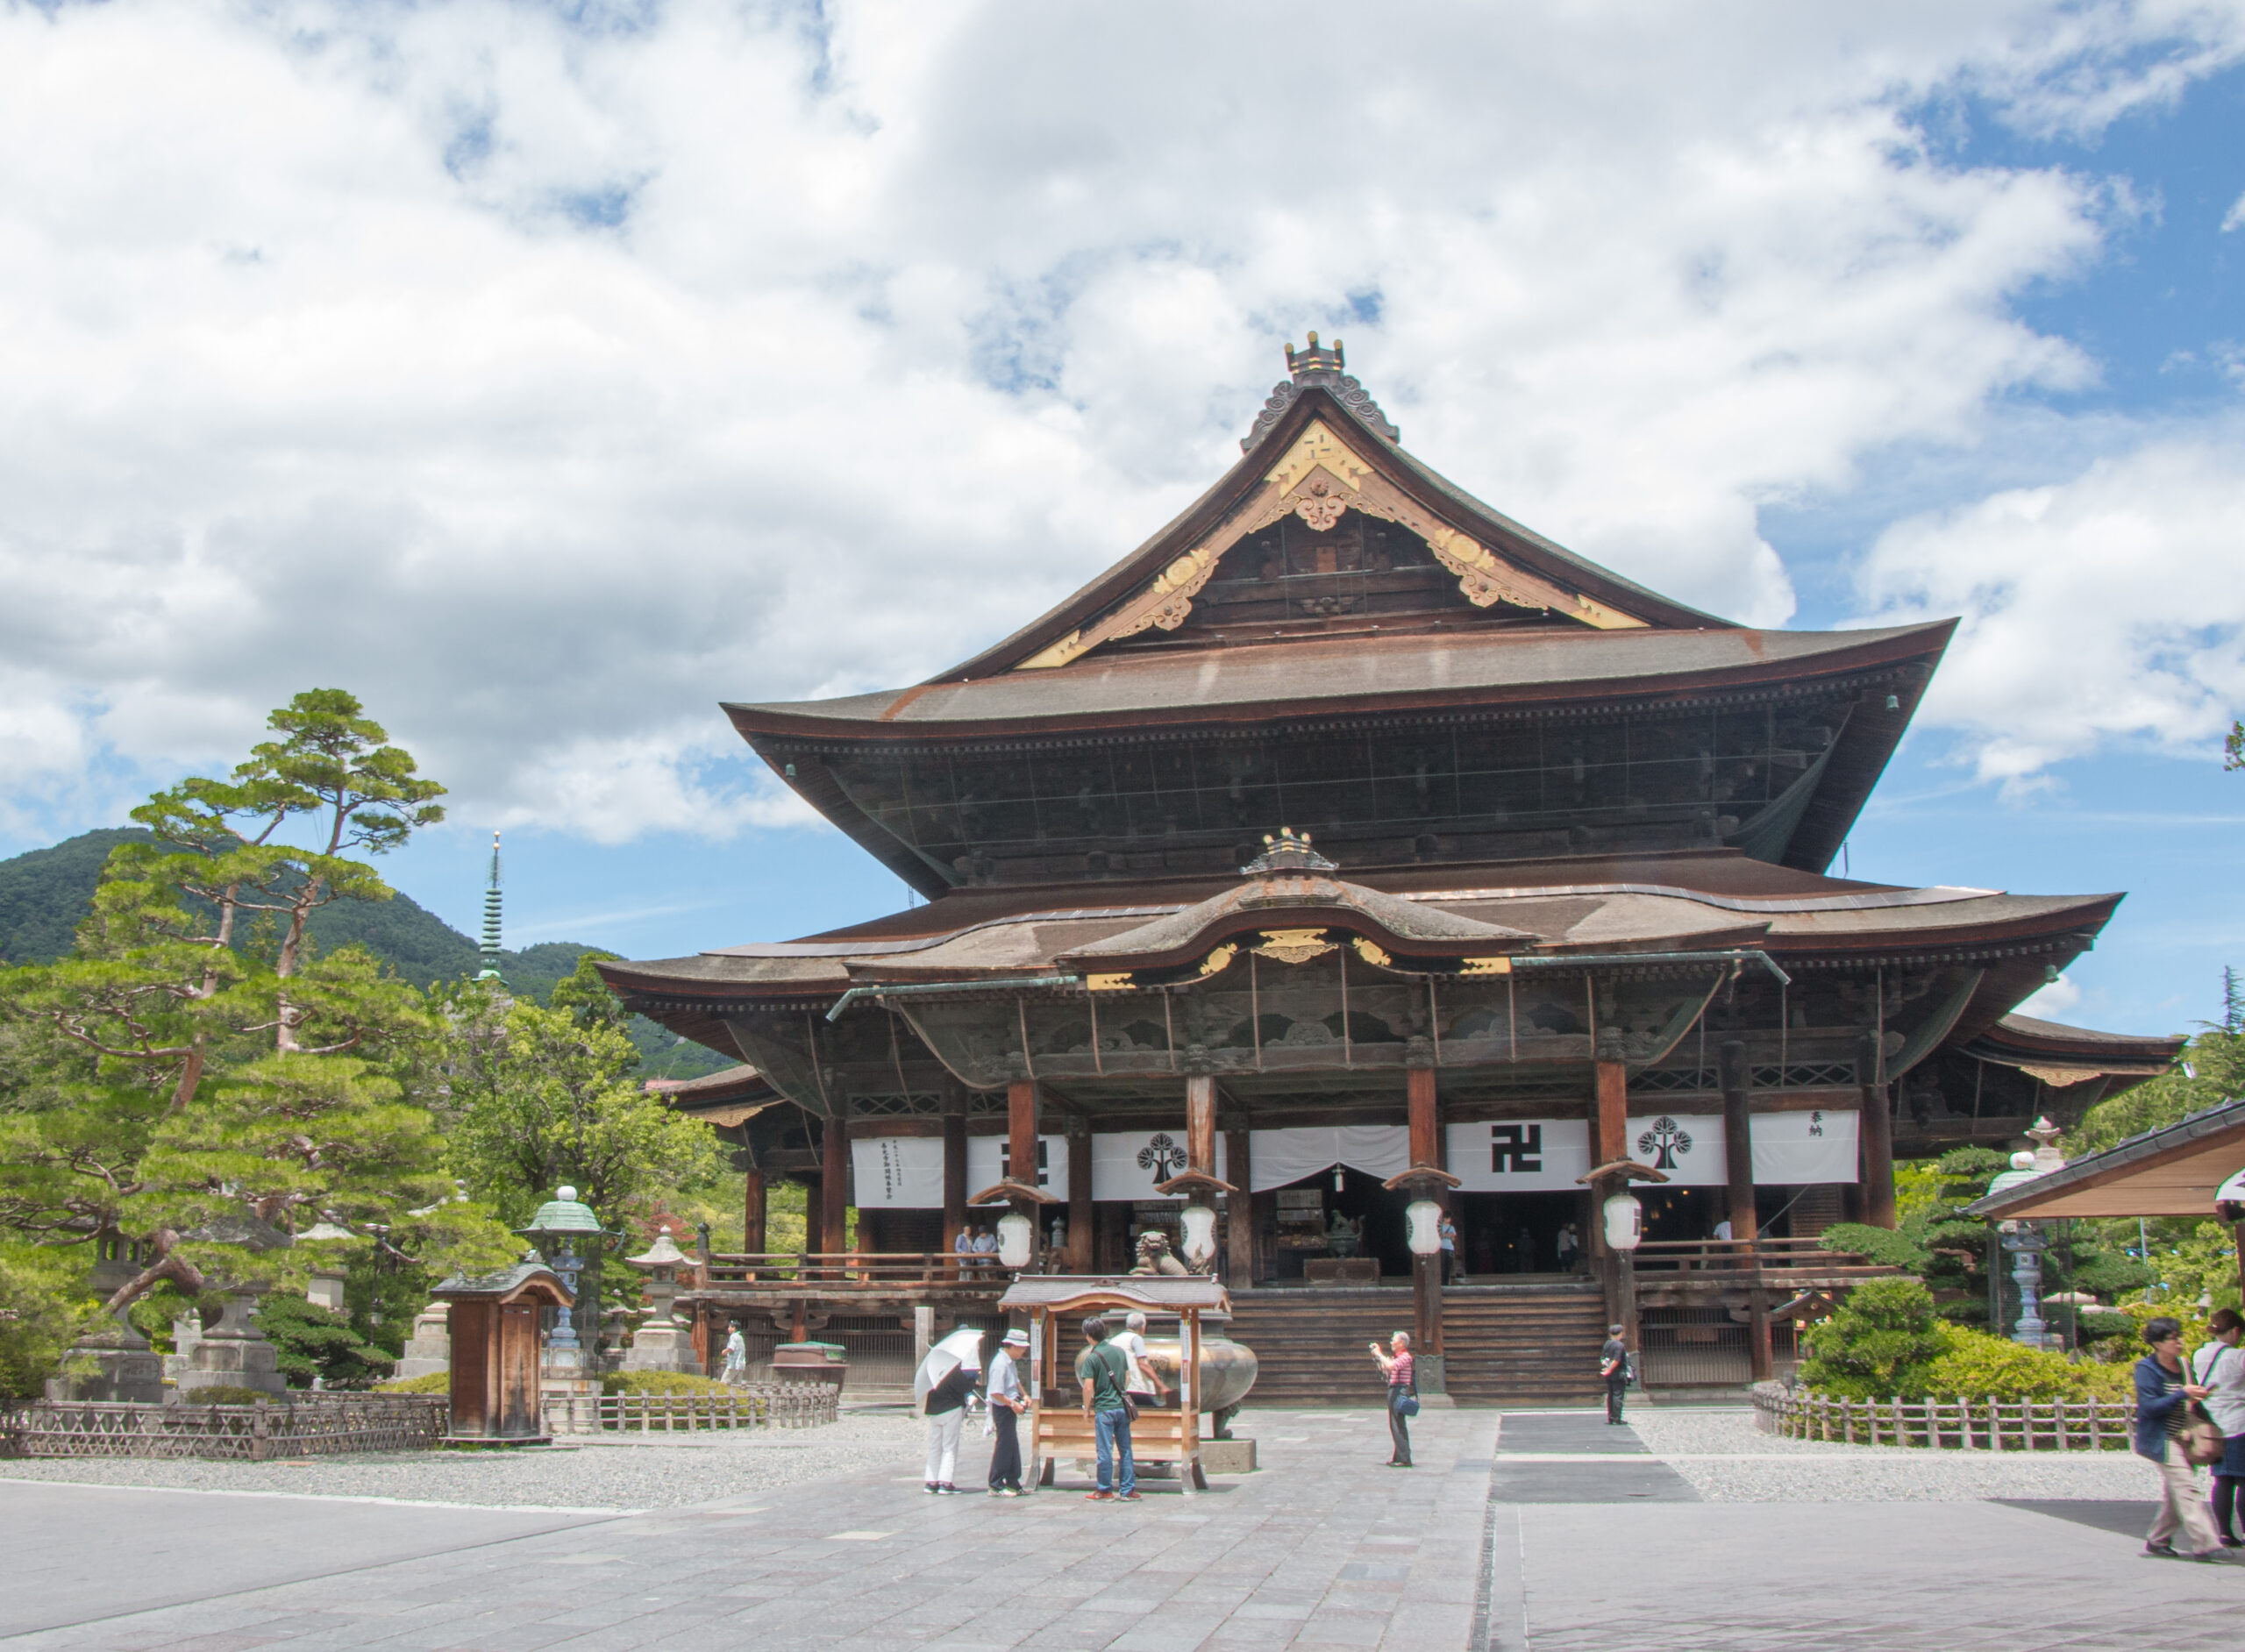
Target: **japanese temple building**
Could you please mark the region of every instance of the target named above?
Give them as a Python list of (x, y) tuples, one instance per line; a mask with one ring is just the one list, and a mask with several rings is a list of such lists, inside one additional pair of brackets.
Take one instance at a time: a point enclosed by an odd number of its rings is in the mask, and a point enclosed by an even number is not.
[[(1888, 887), (1827, 874), (1937, 668), (1955, 622), (1829, 632), (1748, 630), (1629, 582), (1511, 520), (1413, 459), (1332, 345), (1310, 338), (1246, 434), (1242, 460), (1145, 544), (1016, 634), (920, 685), (837, 700), (726, 706), (739, 733), (783, 780), (926, 901), (831, 934), (600, 967), (631, 1008), (745, 1064), (672, 1093), (739, 1146), (755, 1253), (766, 1178), (809, 1181), (815, 1252), (855, 1206), (863, 1251), (947, 1253), (961, 1224), (1034, 1206), (1056, 1270), (1121, 1271), (1143, 1228), (1170, 1227), (1196, 1186), (1222, 1207), (1221, 1262), (1239, 1318), (1269, 1342), (1328, 1336), (1346, 1358), (1409, 1316), (1347, 1279), (1411, 1278), (1403, 1206), (1439, 1187), (1471, 1285), (1436, 1294), (1431, 1336), (1460, 1395), (1582, 1392), (1615, 1287), (1586, 1176), (1632, 1162), (1651, 1245), (1703, 1241), (1726, 1219), (1735, 1241), (1805, 1241), (1842, 1217), (1892, 1225), (1894, 1157), (2013, 1141), (2038, 1112), (2061, 1119), (2169, 1065), (2177, 1041), (2091, 1033), (2011, 1013), (2093, 943), (2121, 897)], [(1731, 1336), (1740, 1303), (1670, 1294), (1671, 1330)]]

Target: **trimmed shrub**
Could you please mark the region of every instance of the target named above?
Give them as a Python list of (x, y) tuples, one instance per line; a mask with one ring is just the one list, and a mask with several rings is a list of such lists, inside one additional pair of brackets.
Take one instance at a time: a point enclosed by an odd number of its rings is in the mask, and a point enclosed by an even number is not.
[(1855, 1399), (1917, 1398), (1925, 1392), (1928, 1367), (1947, 1349), (1949, 1328), (1939, 1322), (1932, 1293), (1914, 1278), (1870, 1280), (1856, 1287), (1839, 1311), (1807, 1333), (1811, 1356), (1800, 1368), (1800, 1383), (1835, 1397)]
[(709, 1378), (672, 1372), (632, 1371), (609, 1373), (602, 1378), (602, 1392), (607, 1395), (634, 1394), (665, 1395), (723, 1394), (733, 1392), (728, 1385)]
[(448, 1371), (438, 1371), (407, 1379), (381, 1382), (375, 1385), (375, 1392), (396, 1394), (445, 1394), (449, 1392), (450, 1378)]
[(1929, 1393), (1941, 1399), (1961, 1394), (1971, 1399), (1992, 1394), (2000, 1399), (2122, 1399), (2132, 1391), (2130, 1367), (2070, 1358), (2056, 1351), (2029, 1348), (2004, 1338), (1963, 1328), (1949, 1327), (1946, 1336), (1948, 1348), (1926, 1368), (1922, 1387), (1904, 1397)]
[(262, 1391), (239, 1385), (211, 1385), (191, 1391), (190, 1395), (180, 1402), (183, 1405), (235, 1406), (253, 1404), (259, 1399), (266, 1399), (275, 1405), (285, 1406), (290, 1403), (289, 1397), (274, 1395)]

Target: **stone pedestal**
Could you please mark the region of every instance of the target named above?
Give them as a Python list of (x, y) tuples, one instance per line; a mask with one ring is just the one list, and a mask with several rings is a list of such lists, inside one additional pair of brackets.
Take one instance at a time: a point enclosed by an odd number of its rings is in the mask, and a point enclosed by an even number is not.
[(167, 1398), (175, 1398), (178, 1383), (191, 1363), (192, 1351), (203, 1335), (200, 1317), (193, 1314), (173, 1320), (172, 1333), (175, 1352), (162, 1357), (163, 1376), (167, 1390)]
[(400, 1380), (447, 1371), (450, 1367), (450, 1342), (447, 1304), (434, 1301), (424, 1307), (415, 1319), (411, 1335), (392, 1376)]
[(670, 1321), (644, 1322), (637, 1330), (631, 1348), (622, 1356), (621, 1369), (627, 1371), (640, 1371), (700, 1374), (690, 1330)]
[(278, 1370), (277, 1352), (252, 1319), (258, 1297), (254, 1292), (239, 1292), (226, 1297), (221, 1323), (203, 1334), (189, 1356), (179, 1378), (178, 1392), (182, 1402), (191, 1402), (198, 1390), (220, 1386), (247, 1388), (278, 1397), (286, 1396), (289, 1387)]
[(346, 1272), (338, 1269), (315, 1269), (311, 1272), (305, 1293), (308, 1301), (338, 1314), (345, 1312)]
[(1204, 1474), (1242, 1474), (1254, 1472), (1258, 1467), (1256, 1444), (1252, 1439), (1235, 1438), (1227, 1440), (1203, 1440), (1199, 1449), (1199, 1457)]
[(44, 1385), (47, 1399), (156, 1404), (164, 1399), (163, 1362), (146, 1337), (120, 1318), (82, 1336), (65, 1354), (65, 1373)]

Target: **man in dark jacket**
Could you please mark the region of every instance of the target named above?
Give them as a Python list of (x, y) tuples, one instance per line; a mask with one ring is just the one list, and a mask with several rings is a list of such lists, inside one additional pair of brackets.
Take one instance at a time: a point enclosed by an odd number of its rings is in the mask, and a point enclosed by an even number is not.
[(2206, 1391), (2185, 1379), (2182, 1361), (2183, 1338), (2177, 1320), (2158, 1316), (2147, 1322), (2142, 1334), (2150, 1350), (2135, 1367), (2135, 1451), (2157, 1464), (2162, 1477), (2162, 1505), (2147, 1537), (2147, 1556), (2181, 1558), (2172, 1541), (2178, 1529), (2184, 1535), (2188, 1558), (2206, 1562), (2220, 1559), (2220, 1544), (2206, 1503), (2196, 1485), (2181, 1443), (2189, 1428), (2191, 1402), (2202, 1399)]
[(1608, 1425), (1620, 1425), (1623, 1421), (1624, 1397), (1629, 1377), (1628, 1348), (1623, 1339), (1624, 1327), (1617, 1324), (1609, 1327), (1609, 1336), (1602, 1347), (1600, 1357), (1600, 1374), (1606, 1385)]

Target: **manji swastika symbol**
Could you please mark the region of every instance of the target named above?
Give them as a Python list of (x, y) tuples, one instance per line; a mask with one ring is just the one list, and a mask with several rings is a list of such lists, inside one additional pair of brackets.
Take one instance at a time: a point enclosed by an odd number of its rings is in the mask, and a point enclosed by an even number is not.
[[(1037, 1185), (1041, 1187), (1049, 1185), (1049, 1163), (1050, 1143), (1040, 1137), (1037, 1155)], [(1013, 1178), (1010, 1157), (1010, 1143), (1001, 1140), (1000, 1146), (1001, 1165), (1001, 1178), (1009, 1180)]]
[(1542, 1128), (1540, 1124), (1499, 1124), (1492, 1126), (1492, 1171), (1496, 1173), (1542, 1171)]

